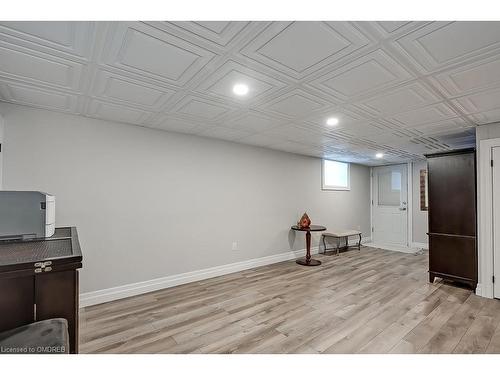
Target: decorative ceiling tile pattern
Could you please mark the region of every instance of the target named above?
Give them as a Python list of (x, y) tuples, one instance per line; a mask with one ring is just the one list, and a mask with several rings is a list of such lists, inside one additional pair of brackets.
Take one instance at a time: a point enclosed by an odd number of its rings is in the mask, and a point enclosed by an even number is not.
[[(176, 132), (220, 139), (295, 153), (372, 165), (403, 162), (422, 158), (423, 154), (475, 145), (475, 125), (500, 121), (500, 22), (259, 22), (202, 21), (198, 22), (0, 22), (0, 100), (24, 105)], [(241, 98), (233, 94), (232, 87), (236, 82), (249, 85), (249, 93)], [(338, 119), (338, 125), (327, 127), (326, 120), (332, 116)], [(385, 154), (383, 161), (374, 157), (379, 151)]]

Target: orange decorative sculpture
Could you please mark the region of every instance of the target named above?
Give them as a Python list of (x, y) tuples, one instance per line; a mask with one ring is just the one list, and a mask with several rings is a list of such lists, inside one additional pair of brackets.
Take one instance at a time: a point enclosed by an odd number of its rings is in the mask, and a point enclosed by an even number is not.
[(311, 223), (311, 221), (307, 213), (304, 213), (300, 219), (298, 223), (298, 226), (301, 228), (306, 228), (310, 227)]

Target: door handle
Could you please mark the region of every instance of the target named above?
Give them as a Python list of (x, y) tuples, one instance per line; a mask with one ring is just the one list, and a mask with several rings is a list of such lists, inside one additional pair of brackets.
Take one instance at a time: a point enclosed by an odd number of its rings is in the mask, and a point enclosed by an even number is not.
[(402, 207), (402, 209), (400, 206), (399, 210), (402, 211), (406, 211), (406, 207)]

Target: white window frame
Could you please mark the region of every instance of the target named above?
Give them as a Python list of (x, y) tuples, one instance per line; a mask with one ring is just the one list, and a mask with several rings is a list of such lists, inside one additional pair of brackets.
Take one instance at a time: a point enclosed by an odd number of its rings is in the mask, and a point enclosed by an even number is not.
[[(322, 186), (322, 190), (331, 191), (349, 191), (351, 186), (350, 181), (350, 163), (346, 162), (328, 159), (322, 159), (321, 164), (321, 174)], [(346, 164), (347, 166), (347, 186), (341, 186), (325, 185), (325, 162), (327, 161), (331, 161), (339, 163)]]

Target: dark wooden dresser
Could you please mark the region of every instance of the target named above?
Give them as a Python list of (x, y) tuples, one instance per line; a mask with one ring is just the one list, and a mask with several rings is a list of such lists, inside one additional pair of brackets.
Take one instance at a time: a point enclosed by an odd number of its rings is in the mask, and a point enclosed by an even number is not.
[(476, 199), (476, 158), (474, 149), (465, 149), (430, 155), (426, 155), (428, 162), (429, 234), (429, 277), (431, 283), (437, 277), (467, 284), (475, 290), (477, 283)]
[(56, 318), (64, 318), (68, 321), (70, 348), (70, 353), (78, 353), (78, 321), (79, 299), (78, 269), (82, 267), (82, 256), (76, 228), (72, 227), (56, 228), (55, 234), (51, 237), (46, 239), (27, 241), (0, 241), (0, 332), (41, 320)]

